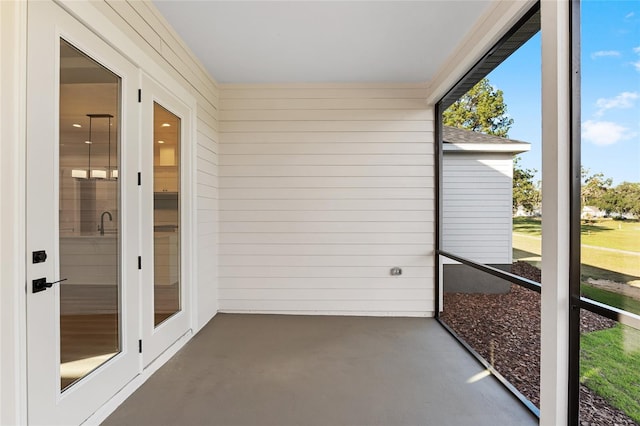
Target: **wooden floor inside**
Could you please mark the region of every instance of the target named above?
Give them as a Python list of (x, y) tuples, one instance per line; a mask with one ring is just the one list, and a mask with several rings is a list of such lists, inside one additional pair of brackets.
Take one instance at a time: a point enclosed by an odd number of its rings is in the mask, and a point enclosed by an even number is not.
[[(92, 285), (62, 285), (61, 289), (60, 344), (61, 378), (61, 389), (64, 389), (88, 374), (120, 351), (121, 347), (120, 327), (118, 309), (118, 286)], [(154, 293), (154, 325), (159, 325), (179, 311), (178, 290), (177, 286), (157, 286)]]

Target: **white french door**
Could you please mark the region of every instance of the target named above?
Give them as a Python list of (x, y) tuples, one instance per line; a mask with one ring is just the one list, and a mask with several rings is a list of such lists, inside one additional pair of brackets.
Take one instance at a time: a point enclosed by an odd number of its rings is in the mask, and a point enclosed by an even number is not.
[(139, 114), (138, 94), (139, 70), (111, 47), (53, 2), (28, 2), (27, 142), (27, 324), (28, 424), (79, 424), (91, 415), (140, 371), (138, 343), (140, 336), (140, 282), (137, 258), (140, 252), (138, 229), (140, 205), (137, 182)]
[(192, 108), (150, 77), (143, 73), (142, 80), (141, 159), (142, 181), (142, 217), (153, 220), (143, 219), (141, 224), (142, 244), (142, 297), (143, 302), (142, 319), (143, 365), (147, 365), (191, 329), (191, 295), (190, 288), (193, 254), (191, 248), (192, 223), (191, 218), (192, 209), (190, 187), (191, 153), (190, 149)]

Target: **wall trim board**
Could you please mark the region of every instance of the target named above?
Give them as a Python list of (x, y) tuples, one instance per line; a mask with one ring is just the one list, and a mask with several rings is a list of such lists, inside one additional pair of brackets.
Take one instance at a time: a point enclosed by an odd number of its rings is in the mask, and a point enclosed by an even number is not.
[(231, 314), (244, 314), (267, 315), (292, 315), (296, 316), (300, 315), (335, 316), (351, 316), (374, 317), (413, 317), (430, 318), (434, 317), (434, 313), (431, 311), (370, 311), (315, 311), (311, 312), (307, 311), (285, 310), (244, 310), (220, 309), (218, 313)]
[(0, 206), (0, 279), (0, 363), (0, 424), (26, 424), (26, 345), (25, 242), (26, 225), (25, 221), (26, 155), (26, 60), (27, 2), (2, 1), (0, 5), (0, 69), (0, 114), (2, 121), (0, 128), (0, 191), (2, 195)]

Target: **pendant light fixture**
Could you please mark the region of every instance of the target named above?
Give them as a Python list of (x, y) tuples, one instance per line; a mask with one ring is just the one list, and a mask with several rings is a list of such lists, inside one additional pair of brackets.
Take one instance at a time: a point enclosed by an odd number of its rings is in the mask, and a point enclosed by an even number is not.
[[(118, 178), (118, 172), (117, 168), (112, 169), (111, 164), (111, 131), (113, 115), (109, 114), (86, 114), (89, 118), (89, 139), (84, 142), (88, 145), (88, 165), (87, 169), (72, 169), (72, 178), (85, 179), (114, 180)], [(108, 118), (108, 159), (107, 170), (97, 169), (92, 169), (91, 158), (91, 154), (93, 142), (93, 119), (100, 119), (103, 118)]]

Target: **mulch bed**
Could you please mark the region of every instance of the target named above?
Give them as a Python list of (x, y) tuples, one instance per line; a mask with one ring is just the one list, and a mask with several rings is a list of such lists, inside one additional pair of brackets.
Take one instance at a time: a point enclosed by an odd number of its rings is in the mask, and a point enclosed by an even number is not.
[[(540, 294), (512, 284), (509, 294), (486, 294), (444, 293), (444, 311), (440, 316), (449, 326), (534, 404), (539, 408), (540, 336)], [(640, 426), (619, 410), (615, 409), (585, 386), (580, 386), (580, 420), (581, 426), (609, 425)], [(581, 316), (581, 333), (590, 332), (614, 327), (615, 322), (584, 310)], [(518, 261), (513, 264), (512, 273), (540, 283), (540, 270), (525, 262)]]

